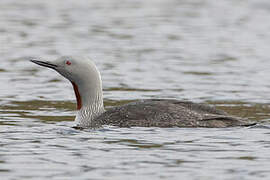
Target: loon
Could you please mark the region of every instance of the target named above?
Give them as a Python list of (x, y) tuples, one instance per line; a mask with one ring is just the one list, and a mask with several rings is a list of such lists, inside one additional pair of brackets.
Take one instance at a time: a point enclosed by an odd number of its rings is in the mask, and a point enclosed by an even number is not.
[(119, 106), (114, 107), (107, 110), (104, 109), (103, 101), (102, 82), (100, 73), (94, 63), (89, 59), (85, 57), (63, 56), (52, 62), (50, 61), (43, 61), (35, 59), (29, 60), (38, 65), (53, 69), (70, 81), (74, 90), (77, 102), (77, 114), (75, 120), (75, 127), (80, 128), (97, 128), (103, 125), (109, 125), (121, 127), (131, 127), (135, 126), (144, 127), (196, 127), (219, 128), (238, 126), (249, 126), (254, 124), (245, 119), (232, 116), (223, 111), (216, 109), (213, 107), (205, 104), (169, 99), (145, 99)]

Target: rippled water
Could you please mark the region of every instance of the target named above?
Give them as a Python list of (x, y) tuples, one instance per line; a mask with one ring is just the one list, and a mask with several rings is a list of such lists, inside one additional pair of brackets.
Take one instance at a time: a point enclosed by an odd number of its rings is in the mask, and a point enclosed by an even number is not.
[[(30, 0), (26, 1), (14, 0), (0, 0), (0, 7), (0, 175), (1, 179), (150, 179), (270, 179), (270, 173), (270, 117), (269, 77), (270, 57), (270, 2), (266, 0), (222, 0), (218, 1), (204, 0), (118, 0), (102, 1), (98, 0), (52, 1)], [(105, 103), (108, 107), (143, 98), (165, 98), (184, 99), (212, 104), (234, 115), (257, 121), (259, 125), (249, 128), (227, 128), (223, 129), (181, 128), (128, 128), (106, 127), (96, 130), (75, 130), (71, 128), (75, 112), (74, 95), (70, 84), (59, 75), (50, 70), (36, 66), (28, 61), (30, 57), (39, 57), (50, 60), (66, 54), (77, 54), (90, 56), (100, 69), (103, 81)]]

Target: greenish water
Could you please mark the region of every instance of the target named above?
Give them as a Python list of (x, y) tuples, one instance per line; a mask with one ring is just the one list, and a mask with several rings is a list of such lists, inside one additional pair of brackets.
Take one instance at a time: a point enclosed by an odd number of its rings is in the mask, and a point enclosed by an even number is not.
[[(1, 180), (42, 179), (196, 179), (270, 179), (270, 135), (269, 131), (270, 113), (270, 97), (269, 54), (270, 30), (270, 4), (267, 0), (255, 1), (250, 0), (234, 1), (173, 0), (99, 1), (95, 0), (91, 1), (81, 0), (76, 1), (0, 0), (0, 7), (0, 174)], [(77, 54), (90, 56), (97, 65), (102, 75), (105, 102), (106, 108), (140, 99), (155, 98), (171, 98), (211, 104), (233, 115), (246, 118), (258, 122), (257, 126), (246, 128), (205, 129), (201, 128), (121, 128), (106, 126), (102, 129), (90, 130), (76, 130), (72, 128), (76, 108), (75, 99), (71, 85), (59, 75), (51, 70), (39, 67), (29, 62), (30, 57), (38, 57), (51, 60), (63, 55)]]

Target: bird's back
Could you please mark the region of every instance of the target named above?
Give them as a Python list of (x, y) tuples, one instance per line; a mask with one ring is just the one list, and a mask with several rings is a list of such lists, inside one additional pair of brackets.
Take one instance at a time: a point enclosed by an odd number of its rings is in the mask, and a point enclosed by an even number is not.
[(153, 126), (158, 127), (221, 127), (242, 126), (247, 126), (253, 124), (247, 121), (247, 120), (231, 116), (224, 112), (225, 111), (218, 110), (208, 105), (202, 104), (193, 103), (188, 101), (183, 101), (163, 99), (153, 99), (151, 100), (142, 100), (126, 104), (122, 106), (115, 107), (108, 110), (101, 115), (95, 120), (101, 124), (112, 125), (123, 127), (130, 127), (134, 126), (149, 127)]

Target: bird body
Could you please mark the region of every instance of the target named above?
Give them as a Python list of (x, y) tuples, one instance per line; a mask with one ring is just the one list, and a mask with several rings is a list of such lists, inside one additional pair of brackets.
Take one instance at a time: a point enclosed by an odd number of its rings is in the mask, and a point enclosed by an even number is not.
[(244, 119), (239, 118), (231, 116), (224, 112), (225, 111), (218, 110), (208, 105), (204, 104), (195, 103), (187, 101), (181, 101), (169, 99), (148, 99), (144, 100), (141, 100), (112, 108), (108, 109), (108, 110), (97, 117), (95, 121), (103, 124), (112, 125), (122, 127), (130, 127), (134, 126), (149, 127), (153, 126), (156, 127), (220, 127), (243, 126), (251, 124)]
[(112, 125), (122, 127), (130, 127), (135, 126), (148, 127), (152, 126), (159, 127), (220, 127), (243, 126), (254, 125), (245, 119), (231, 116), (224, 112), (208, 105), (189, 102), (190, 101), (181, 101), (169, 99), (156, 99), (142, 100), (111, 108), (105, 111), (103, 103), (102, 83), (100, 74), (94, 63), (90, 59), (82, 57), (78, 57), (64, 56), (53, 62), (34, 60), (30, 60), (39, 65), (54, 69), (72, 83), (77, 102), (77, 109), (78, 111), (75, 120), (76, 127), (87, 128), (92, 128), (99, 127), (103, 125)]

